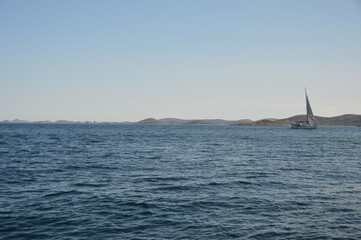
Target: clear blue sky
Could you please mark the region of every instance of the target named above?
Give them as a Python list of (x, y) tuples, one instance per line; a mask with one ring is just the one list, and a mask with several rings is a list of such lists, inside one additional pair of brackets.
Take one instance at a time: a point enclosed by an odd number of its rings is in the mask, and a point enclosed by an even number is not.
[(314, 113), (321, 116), (333, 116), (348, 113), (361, 114), (361, 2), (349, 0), (307, 0), (301, 1), (243, 0), (183, 0), (179, 1), (157, 0), (102, 1), (80, 0), (49, 1), (45, 0), (2, 0), (0, 4), (0, 119), (59, 120), (134, 121), (149, 117), (159, 118), (174, 117), (190, 119), (203, 118), (239, 119), (244, 118), (259, 119), (267, 117), (282, 118), (305, 112), (304, 87), (307, 88)]

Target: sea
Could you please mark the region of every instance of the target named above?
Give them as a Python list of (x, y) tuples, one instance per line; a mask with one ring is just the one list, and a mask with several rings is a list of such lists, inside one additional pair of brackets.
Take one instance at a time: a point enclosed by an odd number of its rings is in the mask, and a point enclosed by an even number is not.
[(239, 126), (205, 125), (69, 124), (0, 124), (0, 239), (140, 239), (356, 239), (361, 239), (361, 127), (320, 127), (316, 130), (292, 130), (286, 126)]

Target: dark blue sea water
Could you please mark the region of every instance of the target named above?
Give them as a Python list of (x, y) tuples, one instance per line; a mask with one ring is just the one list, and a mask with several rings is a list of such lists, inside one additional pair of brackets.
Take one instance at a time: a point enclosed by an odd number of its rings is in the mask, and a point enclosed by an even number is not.
[(293, 130), (287, 127), (139, 125), (63, 125), (1, 124), (0, 129), (0, 239), (231, 239), (361, 239), (361, 127), (321, 127), (315, 131)]

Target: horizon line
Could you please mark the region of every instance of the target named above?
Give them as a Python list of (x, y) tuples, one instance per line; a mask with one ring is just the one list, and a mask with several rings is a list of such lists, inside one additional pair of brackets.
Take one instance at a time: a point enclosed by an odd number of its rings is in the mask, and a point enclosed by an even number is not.
[[(99, 121), (95, 120), (69, 120), (65, 119), (51, 120), (28, 120), (16, 118), (12, 120), (7, 119), (3, 120), (0, 120), (0, 123), (9, 122), (19, 121), (31, 123), (43, 122), (46, 123), (66, 122), (83, 123), (88, 123), (86, 122), (95, 123), (134, 123), (149, 119), (161, 120), (166, 119), (173, 119), (185, 121), (204, 120), (213, 120), (232, 121), (236, 121), (247, 120), (254, 121), (265, 120), (269, 119), (280, 120), (298, 116), (307, 115), (305, 114), (297, 114), (289, 117), (281, 118), (269, 117), (261, 118), (257, 120), (254, 120), (250, 118), (243, 118), (232, 120), (220, 118), (197, 118), (187, 119), (172, 117), (157, 118), (149, 117), (139, 120), (134, 121), (126, 120), (123, 121), (115, 120), (114, 121), (110, 120)], [(343, 114), (329, 117), (321, 116), (317, 116), (316, 114), (316, 117), (329, 118), (337, 117), (347, 115), (361, 115), (361, 114), (347, 113)]]

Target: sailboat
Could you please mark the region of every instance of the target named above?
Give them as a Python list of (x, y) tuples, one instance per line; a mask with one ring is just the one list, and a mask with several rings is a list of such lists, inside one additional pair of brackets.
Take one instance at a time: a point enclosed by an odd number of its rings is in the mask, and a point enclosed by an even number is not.
[(317, 125), (315, 117), (313, 114), (312, 110), (307, 94), (306, 90), (305, 88), (306, 106), (307, 116), (307, 120), (305, 121), (298, 121), (292, 122), (291, 127), (291, 129), (308, 129), (313, 130), (317, 128)]

